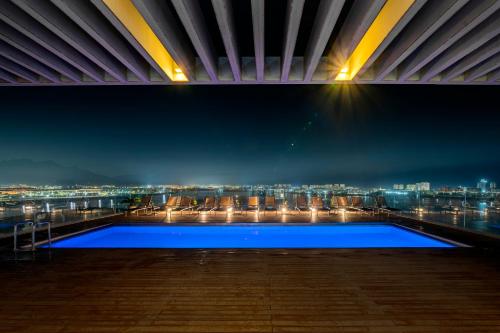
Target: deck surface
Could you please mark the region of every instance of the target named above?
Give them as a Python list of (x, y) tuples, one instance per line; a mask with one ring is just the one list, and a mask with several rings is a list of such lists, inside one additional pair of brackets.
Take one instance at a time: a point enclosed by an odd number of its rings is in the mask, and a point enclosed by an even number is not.
[(47, 252), (39, 251), (35, 261), (2, 262), (0, 268), (0, 332), (51, 332), (307, 332), (416, 332), (500, 332), (500, 261), (494, 254), (471, 248), (450, 249), (363, 250), (345, 249), (311, 250), (64, 250), (52, 251), (50, 260)]

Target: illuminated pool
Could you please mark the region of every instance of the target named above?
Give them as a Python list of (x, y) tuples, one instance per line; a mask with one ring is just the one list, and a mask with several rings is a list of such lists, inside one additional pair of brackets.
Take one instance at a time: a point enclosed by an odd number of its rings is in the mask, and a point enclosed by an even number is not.
[(455, 247), (452, 244), (390, 224), (354, 224), (350, 225), (330, 225), (300, 226), (262, 225), (182, 226), (111, 226), (57, 241), (51, 245), (55, 248), (422, 248), (444, 248)]

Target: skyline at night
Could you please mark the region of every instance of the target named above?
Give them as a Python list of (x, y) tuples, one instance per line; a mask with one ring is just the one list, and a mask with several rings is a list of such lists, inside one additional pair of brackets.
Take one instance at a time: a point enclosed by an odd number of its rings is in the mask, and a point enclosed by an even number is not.
[(374, 186), (427, 180), (437, 185), (473, 185), (480, 178), (499, 179), (500, 159), (496, 153), (500, 118), (494, 105), (497, 87), (451, 86), (365, 86), (297, 86), (89, 87), (71, 88), (3, 88), (0, 92), (4, 127), (0, 134), (2, 160), (30, 159), (36, 161), (52, 161), (62, 166), (82, 168), (103, 176), (141, 183), (224, 184), (290, 183), (295, 184), (348, 183)]

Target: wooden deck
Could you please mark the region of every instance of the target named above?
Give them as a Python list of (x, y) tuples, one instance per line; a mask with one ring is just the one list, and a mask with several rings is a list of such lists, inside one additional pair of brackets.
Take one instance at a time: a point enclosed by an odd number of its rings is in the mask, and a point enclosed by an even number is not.
[(198, 251), (188, 250), (54, 250), (49, 260), (48, 253), (38, 252), (36, 261), (3, 262), (0, 269), (0, 332), (51, 332), (308, 332), (416, 332), (500, 332), (500, 261), (493, 255), (471, 248), (436, 250), (223, 250)]
[[(91, 250), (39, 250), (34, 254), (22, 252), (14, 262), (12, 252), (4, 251), (0, 263), (0, 333), (145, 332), (329, 332), (410, 332), (415, 333), (438, 332), (500, 332), (500, 257), (498, 249), (483, 249), (479, 248), (423, 249), (234, 250), (143, 250), (135, 249)], [(116, 217), (92, 224), (123, 222), (164, 222), (165, 215), (146, 217)], [(194, 216), (175, 216), (173, 222), (202, 222)], [(376, 221), (379, 217), (352, 216), (352, 220)], [(234, 216), (233, 222), (251, 222), (248, 216)], [(291, 216), (287, 222), (306, 222), (303, 216)], [(320, 217), (319, 222), (336, 222), (338, 217)], [(260, 222), (278, 222), (280, 217), (270, 216)], [(226, 217), (220, 215), (207, 222), (224, 222)], [(76, 225), (55, 232), (73, 232)], [(90, 227), (82, 223), (81, 229)]]

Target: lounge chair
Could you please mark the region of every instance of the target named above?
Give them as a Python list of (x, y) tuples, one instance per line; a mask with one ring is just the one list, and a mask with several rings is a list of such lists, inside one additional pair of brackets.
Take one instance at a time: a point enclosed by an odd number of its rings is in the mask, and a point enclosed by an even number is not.
[(222, 211), (227, 213), (231, 212), (234, 208), (234, 200), (232, 196), (222, 196), (220, 199), (216, 209), (214, 210), (217, 211)]
[(177, 212), (178, 210), (181, 214), (181, 215), (185, 212), (189, 211), (194, 212), (196, 208), (196, 207), (193, 203), (193, 198), (186, 196), (181, 196), (180, 200), (179, 205), (177, 208)]
[(127, 210), (128, 215), (129, 214), (135, 213), (139, 216), (139, 212), (144, 212), (147, 214), (150, 210), (154, 215), (159, 208), (159, 207), (153, 205), (152, 199), (152, 195), (146, 195), (141, 198), (141, 202), (137, 205), (130, 205)]
[(353, 208), (351, 209), (363, 212), (373, 212), (373, 208), (367, 207), (364, 204), (363, 198), (360, 196), (352, 196), (351, 199), (351, 203), (350, 208)]
[(277, 216), (278, 212), (276, 204), (275, 196), (267, 196), (265, 197), (264, 206), (264, 215), (269, 211), (274, 211)]
[(180, 202), (180, 196), (170, 196), (167, 201), (165, 205), (165, 208), (168, 209), (173, 209), (177, 208)]
[(192, 211), (192, 213), (195, 209), (197, 207), (193, 205), (193, 200), (191, 197), (183, 196), (170, 196), (165, 205), (165, 209), (167, 213), (167, 214), (171, 214), (173, 212), (180, 212), (182, 216), (182, 214), (187, 211)]
[(203, 213), (207, 213), (214, 212), (216, 208), (216, 201), (214, 196), (206, 196), (203, 205), (197, 209), (198, 212)]
[(348, 197), (346, 196), (337, 196), (336, 198), (335, 196), (336, 202), (336, 209), (337, 211), (346, 212), (351, 212), (356, 211), (358, 210), (351, 208), (353, 207), (349, 204)]
[(304, 212), (310, 212), (310, 209), (305, 196), (304, 195), (300, 195), (296, 197), (295, 211), (296, 209), (299, 213)]
[(247, 208), (246, 206), (245, 213), (247, 214), (249, 211), (259, 213), (259, 197), (257, 196), (249, 196), (248, 199)]
[(311, 201), (311, 205), (310, 208), (312, 212), (317, 212), (315, 213), (319, 214), (319, 212), (326, 212), (330, 213), (330, 209), (326, 207), (325, 206), (322, 198), (320, 197), (312, 197)]
[(375, 199), (376, 206), (380, 211), (393, 212), (400, 211), (399, 209), (391, 207), (388, 205), (384, 196), (376, 196)]

